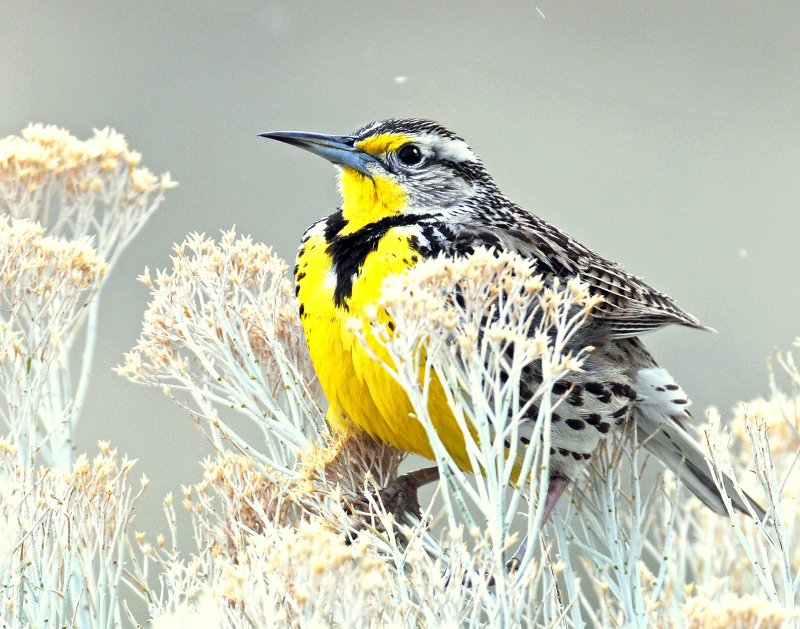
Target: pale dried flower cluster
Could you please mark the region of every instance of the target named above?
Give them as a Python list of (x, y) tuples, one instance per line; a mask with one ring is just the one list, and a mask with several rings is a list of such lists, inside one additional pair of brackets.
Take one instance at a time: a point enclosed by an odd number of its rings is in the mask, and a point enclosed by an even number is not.
[[(146, 479), (131, 481), (132, 465), (103, 442), (95, 459), (73, 456), (70, 439), (85, 388), (95, 335), (97, 293), (110, 266), (173, 184), (144, 170), (121, 136), (105, 129), (84, 143), (54, 127), (31, 126), (21, 136), (0, 140), (0, 204), (17, 218), (1, 218), (3, 288), (0, 408), (8, 433), (0, 441), (0, 615), (2, 625), (106, 627), (150, 621), (154, 627), (454, 627), (459, 626), (798, 627), (800, 440), (798, 434), (800, 376), (790, 353), (776, 358), (789, 386), (774, 383), (770, 397), (737, 407), (731, 432), (721, 429), (716, 411), (706, 432), (711, 471), (732, 473), (769, 511), (772, 521), (765, 527), (733, 513), (730, 520), (710, 513), (646, 456), (634, 431), (606, 445), (545, 528), (541, 527), (542, 498), (547, 479), (552, 385), (581, 367), (591, 348), (581, 346), (581, 327), (597, 303), (579, 281), (546, 287), (529, 260), (482, 249), (466, 260), (430, 260), (388, 281), (369, 322), (353, 320), (351, 328), (405, 391), (428, 434), (442, 479), (424, 500), (422, 516), (397, 522), (374, 496), (367, 499), (375, 518), (366, 524), (355, 521), (345, 503), (396, 479), (404, 454), (361, 435), (332, 435), (323, 419), (323, 400), (304, 341), (286, 265), (269, 248), (230, 231), (216, 241), (194, 233), (176, 247), (169, 269), (140, 277), (153, 291), (139, 340), (118, 371), (133, 381), (162, 388), (199, 424), (214, 450), (198, 483), (184, 485), (181, 500), (165, 497), (166, 536), (132, 532), (131, 520)], [(529, 403), (515, 395), (524, 368), (536, 360), (545, 379), (533, 398), (541, 410), (528, 449), (508, 455), (504, 440), (514, 443)], [(427, 404), (432, 386), (441, 388), (466, 439), (467, 461), (456, 461), (439, 438)], [(69, 355), (89, 302), (79, 391), (69, 385)], [(509, 573), (505, 564), (525, 533), (531, 540), (519, 570)], [(127, 604), (133, 596), (146, 602), (149, 618), (138, 618)], [(188, 510), (191, 531), (177, 530), (178, 508)]]
[[(253, 459), (275, 480), (292, 474), (299, 451), (320, 442), (325, 431), (321, 409), (321, 397), (294, 304), (293, 287), (286, 277), (287, 265), (268, 248), (232, 231), (224, 233), (219, 244), (201, 234), (192, 234), (181, 244), (175, 246), (171, 270), (158, 272), (154, 279), (147, 270), (140, 280), (151, 287), (152, 299), (144, 316), (142, 335), (117, 372), (137, 382), (159, 387), (190, 411), (212, 444), (221, 450), (225, 441)], [(240, 436), (242, 418), (261, 430), (267, 453), (255, 448)]]
[[(420, 519), (397, 523), (373, 500), (377, 524), (361, 530), (354, 547), (343, 543), (353, 524), (341, 501), (393, 479), (403, 455), (361, 438), (311, 438), (289, 458), (264, 446), (256, 467), (237, 441), (227, 441), (239, 454), (222, 453), (206, 465), (206, 478), (184, 496), (192, 516), (198, 551), (186, 558), (145, 545), (148, 561), (161, 566), (161, 592), (151, 594), (151, 610), (159, 627), (169, 627), (210, 614), (222, 626), (258, 626), (275, 622), (292, 626), (486, 626), (500, 622), (513, 626), (712, 626), (712, 616), (743, 627), (754, 621), (769, 626), (795, 623), (798, 575), (793, 529), (773, 530), (733, 514), (734, 523), (711, 513), (681, 490), (678, 480), (660, 470), (636, 443), (636, 434), (626, 435), (593, 458), (593, 471), (576, 486), (566, 507), (541, 531), (541, 475), (547, 471), (547, 447), (529, 448), (522, 466), (511, 463), (502, 442), (513, 434), (525, 409), (509, 395), (528, 363), (541, 360), (546, 380), (535, 396), (540, 405), (540, 434), (546, 446), (550, 388), (557, 379), (580, 367), (586, 351), (569, 350), (596, 302), (579, 282), (546, 288), (530, 263), (512, 255), (479, 250), (470, 260), (432, 260), (388, 281), (369, 325), (354, 321), (350, 327), (408, 393), (418, 418), (427, 429), (443, 477)], [(768, 445), (751, 417), (741, 439), (750, 446), (736, 449), (736, 470), (755, 465), (754, 483), (743, 481), (769, 510), (785, 509), (796, 467), (758, 457)], [(438, 438), (426, 401), (433, 381), (443, 388), (467, 438), (474, 475), (462, 472)], [(178, 320), (185, 337), (161, 336), (170, 349), (211, 343), (215, 360), (222, 348)], [(712, 425), (708, 438), (714, 470), (727, 469), (728, 435)], [(296, 348), (297, 329), (288, 326), (289, 336), (263, 334), (270, 359), (291, 354), (282, 344)], [(290, 414), (274, 414), (264, 437), (281, 443), (283, 431), (305, 425)], [(518, 572), (507, 573), (504, 566), (525, 532), (535, 541)], [(225, 276), (224, 265), (200, 265), (184, 278), (194, 286), (215, 284), (206, 274)], [(207, 399), (219, 426), (221, 411), (236, 399), (219, 395)], [(305, 355), (300, 355), (303, 379), (288, 382), (302, 391), (311, 375)], [(175, 257), (173, 271), (159, 274), (160, 285), (186, 267), (186, 257)], [(269, 283), (285, 303), (293, 304), (290, 290), (274, 278)], [(237, 248), (231, 234), (218, 245), (207, 244), (207, 252)], [(235, 312), (242, 309), (238, 284), (227, 294)], [(202, 396), (213, 387), (213, 378), (200, 375)], [(240, 339), (253, 337), (252, 327), (238, 332)], [(170, 357), (162, 374), (175, 374)], [(212, 359), (191, 359), (202, 365), (217, 365)], [(385, 326), (389, 315), (396, 324), (393, 332)], [(158, 372), (159, 362), (151, 361), (146, 368)], [(202, 320), (195, 307), (190, 318)], [(164, 385), (151, 374), (148, 382)]]
[[(515, 254), (479, 249), (467, 258), (430, 260), (386, 281), (380, 303), (395, 322), (396, 332), (389, 335), (378, 314), (372, 319), (371, 334), (383, 351), (376, 352), (388, 370), (409, 395), (416, 416), (424, 426), (443, 477), (440, 509), (450, 531), (462, 526), (483, 530), (489, 542), (474, 548), (474, 562), (495, 577), (495, 596), (488, 600), (477, 599), (486, 613), (510, 623), (532, 622), (531, 609), (519, 593), (543, 587), (552, 594), (554, 583), (542, 572), (542, 558), (530, 551), (515, 574), (508, 575), (505, 568), (520, 540), (511, 527), (524, 512), (524, 534), (532, 541), (539, 537), (548, 481), (552, 385), (570, 372), (579, 370), (590, 348), (573, 351), (573, 341), (598, 301), (579, 280), (547, 287), (531, 262)], [(430, 389), (440, 385), (465, 439), (468, 461), (466, 466), (447, 450), (428, 407)], [(524, 371), (534, 362), (541, 365), (543, 382), (528, 401), (518, 395)], [(541, 445), (518, 450), (520, 426), (534, 403), (541, 408), (529, 442)], [(448, 556), (448, 548), (441, 548), (437, 554)]]
[[(766, 530), (748, 519), (736, 518), (729, 522), (695, 512), (685, 523), (678, 517), (678, 526), (693, 531), (698, 541), (687, 551), (698, 554), (692, 558), (696, 572), (706, 577), (700, 583), (710, 581), (714, 575), (725, 575), (724, 588), (718, 588), (719, 599), (735, 596), (747, 601), (756, 591), (767, 609), (780, 610), (787, 614), (787, 627), (800, 621), (794, 610), (800, 593), (800, 436), (797, 431), (800, 424), (800, 399), (797, 395), (800, 385), (800, 375), (794, 365), (792, 354), (787, 352), (776, 357), (792, 394), (785, 394), (776, 384), (775, 373), (771, 377), (772, 393), (768, 399), (761, 398), (736, 405), (730, 429), (722, 429), (719, 413), (713, 408), (708, 410), (709, 424), (705, 430), (713, 466), (729, 473), (733, 469), (747, 469), (747, 473), (739, 474), (741, 484), (755, 495), (765, 495), (764, 502), (769, 505), (770, 525)], [(728, 444), (733, 439), (738, 447), (731, 449)]]
[(134, 515), (134, 505), (147, 483), (144, 476), (137, 482), (132, 479), (133, 461), (118, 459), (117, 452), (104, 443), (99, 444), (100, 453), (90, 461), (84, 454), (78, 457), (72, 470), (67, 473), (44, 467), (35, 472), (18, 462), (17, 449), (6, 440), (0, 443), (0, 526), (3, 532), (0, 554), (0, 616), (3, 626), (37, 627), (52, 626), (119, 626), (127, 616), (124, 604), (128, 589), (122, 587), (131, 544), (127, 532)]
[(9, 136), (0, 140), (0, 211), (11, 216), (42, 223), (50, 234), (72, 239), (93, 236), (100, 256), (112, 266), (124, 249), (163, 200), (163, 193), (176, 185), (168, 173), (158, 176), (140, 165), (141, 154), (130, 150), (123, 135), (109, 128), (94, 131), (94, 136), (86, 140), (80, 140), (64, 129), (52, 125), (32, 124), (22, 131), (21, 136)]
[(788, 610), (782, 606), (767, 602), (762, 599), (748, 595), (740, 597), (727, 592), (720, 595), (716, 594), (712, 586), (709, 592), (702, 592), (688, 600), (685, 607), (687, 622), (685, 626), (689, 629), (751, 629), (757, 627), (761, 629), (783, 629), (794, 626), (800, 621), (800, 610)]
[[(348, 464), (351, 477), (361, 471), (359, 482), (363, 483), (368, 468), (378, 469), (392, 458), (360, 438), (335, 439), (328, 448), (313, 447), (298, 466), (299, 475), (282, 483), (274, 483), (259, 471), (250, 457), (223, 451), (203, 463), (204, 477), (197, 485), (184, 487), (182, 505), (190, 514), (196, 551), (186, 558), (180, 553), (174, 501), (171, 495), (164, 502), (171, 540), (159, 536), (154, 545), (143, 533), (136, 536), (141, 555), (131, 559), (130, 575), (140, 593), (150, 605), (156, 627), (195, 626), (210, 615), (224, 626), (312, 625), (338, 619), (347, 627), (368, 618), (400, 618), (400, 609), (385, 609), (385, 584), (392, 582), (387, 572), (395, 568), (383, 554), (374, 552), (374, 539), (368, 535), (350, 545), (342, 533), (351, 523), (339, 501), (345, 494), (332, 481), (339, 465)], [(151, 591), (147, 575), (157, 573), (161, 589)], [(381, 520), (390, 528), (389, 517), (384, 512)]]
[[(6, 308), (2, 314), (3, 335), (16, 335), (22, 344), (22, 360), (31, 360), (28, 371), (7, 372), (4, 392), (9, 408), (5, 421), (13, 430), (27, 432), (29, 443), (20, 443), (21, 457), (33, 453), (46, 463), (67, 466), (74, 460), (73, 436), (87, 393), (94, 354), (100, 295), (105, 278), (130, 242), (163, 200), (165, 191), (176, 185), (166, 173), (159, 178), (140, 166), (141, 155), (128, 149), (124, 136), (106, 127), (84, 142), (57, 126), (36, 124), (28, 126), (21, 135), (0, 138), (0, 209), (4, 265), (3, 288)], [(22, 402), (13, 398), (20, 396), (20, 383), (28, 380), (33, 387)], [(76, 350), (80, 351), (79, 370), (75, 372)], [(53, 430), (63, 433), (52, 439)], [(16, 348), (12, 341), (3, 347)]]
[(0, 367), (0, 414), (5, 430), (17, 447), (21, 463), (32, 461), (41, 456), (44, 461), (63, 466), (70, 464), (74, 401), (69, 391), (59, 385), (58, 369), (66, 360), (71, 337), (87, 304), (93, 299), (107, 270), (107, 266), (96, 254), (87, 237), (74, 241), (48, 236), (39, 224), (0, 216)]
[(75, 452), (74, 435), (87, 391), (95, 343), (100, 291), (112, 265), (163, 199), (163, 192), (174, 185), (168, 175), (156, 180), (148, 170), (138, 167), (139, 155), (128, 150), (123, 137), (112, 130), (98, 131), (89, 141), (80, 141), (61, 128), (31, 124), (21, 135), (0, 139), (0, 415), (4, 431), (0, 439), (0, 528), (3, 540), (0, 550), (0, 623), (4, 626), (120, 626), (127, 614), (121, 590), (130, 543), (128, 532), (135, 502), (146, 482), (136, 489), (129, 478), (132, 462), (117, 460), (116, 452), (104, 443), (93, 462)]

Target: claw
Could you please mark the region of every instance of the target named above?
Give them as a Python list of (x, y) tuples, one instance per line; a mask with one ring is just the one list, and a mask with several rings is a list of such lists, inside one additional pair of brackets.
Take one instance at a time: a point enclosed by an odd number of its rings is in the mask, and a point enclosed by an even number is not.
[(380, 524), (377, 517), (370, 510), (370, 502), (375, 501), (381, 504), (386, 512), (393, 515), (395, 522), (403, 522), (408, 514), (419, 516), (421, 510), (418, 498), (418, 488), (439, 478), (438, 468), (432, 467), (416, 471), (399, 477), (391, 483), (371, 496), (363, 495), (347, 503), (346, 507), (354, 515), (354, 521), (346, 536), (346, 543), (351, 544), (358, 536), (359, 532), (367, 528), (378, 528)]

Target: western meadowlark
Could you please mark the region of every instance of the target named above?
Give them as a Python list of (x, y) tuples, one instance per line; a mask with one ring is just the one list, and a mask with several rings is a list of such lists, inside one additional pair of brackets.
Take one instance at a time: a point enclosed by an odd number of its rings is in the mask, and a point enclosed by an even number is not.
[[(299, 310), (313, 362), (329, 403), (328, 420), (336, 430), (347, 431), (355, 427), (398, 448), (434, 459), (424, 428), (413, 416), (410, 402), (400, 387), (372, 357), (345, 323), (353, 317), (367, 318), (367, 310), (379, 298), (383, 280), (431, 256), (464, 256), (480, 246), (516, 252), (534, 260), (548, 282), (580, 276), (603, 301), (594, 311), (582, 341), (595, 347), (583, 371), (553, 389), (558, 406), (552, 417), (550, 479), (545, 510), (545, 520), (563, 491), (585, 466), (600, 443), (627, 422), (635, 422), (642, 442), (712, 510), (726, 514), (722, 498), (709, 472), (706, 460), (690, 432), (687, 396), (666, 370), (658, 366), (637, 337), (672, 323), (699, 329), (708, 329), (663, 294), (506, 198), (465, 140), (435, 122), (417, 119), (391, 119), (372, 123), (347, 136), (291, 132), (263, 133), (265, 137), (297, 146), (329, 160), (340, 168), (341, 208), (310, 226), (301, 240), (295, 272)], [(430, 400), (431, 415), (439, 435), (457, 462), (469, 470), (461, 433), (443, 397)], [(736, 509), (764, 518), (764, 512), (753, 500), (742, 499), (725, 477), (725, 490)], [(437, 477), (431, 468), (404, 477), (404, 494)], [(522, 389), (530, 395), (540, 383), (533, 370)]]

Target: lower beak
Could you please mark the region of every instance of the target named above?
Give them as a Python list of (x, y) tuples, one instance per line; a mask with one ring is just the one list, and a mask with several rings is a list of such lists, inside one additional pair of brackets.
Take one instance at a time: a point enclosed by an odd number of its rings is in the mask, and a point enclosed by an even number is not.
[(371, 163), (379, 163), (376, 158), (354, 146), (355, 139), (347, 136), (338, 136), (299, 132), (266, 132), (258, 136), (280, 141), (306, 150), (316, 155), (323, 157), (329, 161), (340, 166), (351, 168), (370, 177), (373, 175), (368, 168)]

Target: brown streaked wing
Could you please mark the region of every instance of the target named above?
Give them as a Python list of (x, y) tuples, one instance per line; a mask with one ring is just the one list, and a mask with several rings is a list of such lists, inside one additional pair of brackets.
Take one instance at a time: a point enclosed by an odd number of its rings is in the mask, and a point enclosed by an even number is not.
[[(608, 338), (631, 338), (673, 323), (702, 330), (714, 330), (701, 323), (698, 319), (681, 308), (668, 296), (653, 288), (639, 278), (626, 272), (617, 264), (597, 254), (545, 221), (517, 207), (515, 212), (516, 224), (511, 230), (505, 225), (495, 225), (494, 234), (498, 236), (501, 246), (536, 259), (542, 273), (566, 280), (576, 275), (590, 284), (594, 292), (604, 298), (604, 302), (596, 307), (594, 318)], [(487, 224), (475, 225), (477, 232), (486, 232)]]

